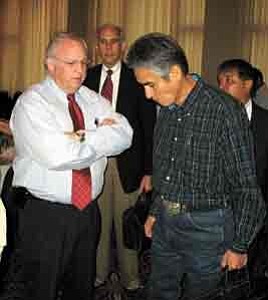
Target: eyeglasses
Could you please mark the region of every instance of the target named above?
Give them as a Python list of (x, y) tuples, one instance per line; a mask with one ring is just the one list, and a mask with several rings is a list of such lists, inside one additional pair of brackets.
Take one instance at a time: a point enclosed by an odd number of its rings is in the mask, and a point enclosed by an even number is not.
[(67, 60), (61, 59), (57, 57), (53, 56), (54, 59), (58, 60), (58, 61), (63, 63), (72, 68), (73, 67), (77, 66), (78, 64), (81, 65), (83, 66), (81, 67), (88, 67), (89, 64), (90, 66), (91, 61), (87, 59), (81, 60)]

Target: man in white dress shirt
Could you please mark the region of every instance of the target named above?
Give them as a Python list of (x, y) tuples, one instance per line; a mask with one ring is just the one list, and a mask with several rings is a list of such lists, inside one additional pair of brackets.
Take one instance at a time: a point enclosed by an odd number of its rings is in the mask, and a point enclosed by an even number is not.
[[(103, 176), (107, 161), (107, 156), (117, 155), (132, 144), (132, 129), (124, 117), (113, 110), (107, 100), (82, 85), (87, 70), (87, 47), (85, 41), (72, 34), (60, 33), (51, 42), (47, 48), (45, 62), (48, 75), (44, 81), (31, 87), (20, 96), (13, 111), (10, 122), (16, 148), (16, 158), (14, 162), (14, 175), (13, 186), (20, 187), (18, 202), (20, 206), (18, 236), (13, 257), (6, 281), (4, 292), (0, 299), (10, 299), (45, 300), (56, 299), (58, 292), (61, 291), (61, 299), (72, 299), (87, 300), (92, 299), (95, 271), (96, 250), (99, 237), (100, 218), (96, 198), (101, 191), (103, 183)], [(85, 172), (89, 203), (83, 207), (77, 207), (74, 200), (74, 173)], [(84, 126), (77, 132), (78, 117), (74, 118), (70, 109), (71, 101), (79, 112)], [(82, 193), (77, 195), (82, 199)]]

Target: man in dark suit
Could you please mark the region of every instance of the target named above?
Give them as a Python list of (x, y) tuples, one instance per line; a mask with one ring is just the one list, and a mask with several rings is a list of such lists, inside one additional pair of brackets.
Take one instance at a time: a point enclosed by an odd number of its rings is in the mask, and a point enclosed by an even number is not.
[[(262, 192), (267, 208), (268, 202), (268, 137), (266, 129), (268, 126), (268, 111), (259, 106), (253, 101), (258, 87), (255, 75), (255, 69), (251, 64), (244, 60), (240, 59), (231, 59), (221, 63), (218, 68), (218, 79), (219, 87), (231, 95), (245, 107), (250, 122), (250, 126), (252, 130), (254, 141), (256, 165), (257, 176), (257, 180)], [(258, 276), (263, 274), (268, 271), (268, 257), (267, 218), (266, 223), (262, 229), (258, 234), (253, 244), (249, 253), (249, 267), (253, 276)]]
[[(152, 146), (153, 132), (156, 115), (156, 109), (154, 104), (146, 99), (144, 93), (143, 88), (136, 81), (133, 71), (128, 68), (122, 60), (122, 57), (126, 46), (121, 28), (112, 24), (106, 24), (97, 29), (97, 51), (103, 63), (88, 70), (84, 85), (100, 93), (111, 101), (112, 105), (116, 111), (122, 113), (128, 120), (134, 131), (132, 147), (115, 158), (109, 158), (108, 167), (106, 172), (104, 189), (102, 194), (99, 199), (99, 205), (101, 210), (102, 222), (102, 232), (98, 249), (97, 264), (97, 271), (96, 286), (105, 282), (110, 271), (111, 238), (112, 226), (114, 226), (118, 262), (121, 274), (122, 283), (125, 288), (130, 291), (135, 290), (140, 287), (140, 282), (138, 274), (138, 254), (135, 250), (128, 249), (124, 246), (122, 234), (122, 215), (125, 209), (134, 204), (140, 192), (149, 192), (152, 188), (151, 180), (152, 164)], [(110, 81), (108, 91), (106, 85), (108, 80)]]

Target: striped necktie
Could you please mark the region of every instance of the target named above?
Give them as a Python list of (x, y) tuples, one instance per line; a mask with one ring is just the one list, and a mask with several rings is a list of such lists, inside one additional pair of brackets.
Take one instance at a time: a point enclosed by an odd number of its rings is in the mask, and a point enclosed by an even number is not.
[(107, 99), (111, 102), (112, 102), (113, 90), (113, 83), (111, 77), (113, 73), (113, 71), (109, 69), (108, 71), (107, 69), (107, 74), (106, 78), (102, 87), (101, 94), (101, 95)]
[[(90, 168), (86, 168), (79, 170), (72, 170), (72, 204), (81, 210), (85, 208), (92, 200), (92, 192), (91, 190), (92, 186), (91, 179)], [(81, 129), (85, 129), (84, 120), (83, 114), (79, 106), (75, 100), (74, 94), (67, 95), (69, 112), (73, 122), (74, 132)]]

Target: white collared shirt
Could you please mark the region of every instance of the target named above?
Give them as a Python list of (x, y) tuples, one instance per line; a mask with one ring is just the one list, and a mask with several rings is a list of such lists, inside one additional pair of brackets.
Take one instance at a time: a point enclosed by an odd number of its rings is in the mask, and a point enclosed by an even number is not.
[(100, 79), (99, 92), (100, 93), (102, 89), (102, 87), (107, 76), (107, 70), (109, 70), (109, 69), (113, 71), (113, 73), (111, 77), (113, 84), (113, 90), (112, 105), (114, 109), (116, 109), (117, 99), (119, 84), (121, 68), (121, 61), (117, 62), (112, 68), (109, 68), (103, 64), (102, 67), (101, 75)]
[[(85, 141), (81, 142), (70, 138), (65, 132), (73, 132), (73, 123), (68, 110), (68, 101), (66, 95), (51, 78), (47, 77), (42, 83), (33, 86), (22, 94), (16, 104), (12, 114), (10, 123), (16, 147), (16, 157), (13, 165), (14, 169), (14, 176), (13, 185), (25, 187), (36, 196), (48, 200), (63, 203), (71, 203), (72, 169), (82, 169), (90, 166), (92, 181), (92, 192), (93, 200), (101, 192), (104, 172), (107, 162), (107, 156), (117, 155), (130, 146), (133, 132), (126, 118), (114, 111), (108, 101), (96, 93), (83, 86), (75, 93), (76, 100), (83, 112), (86, 130)], [(96, 120), (100, 121), (105, 118), (112, 118), (116, 121), (116, 125), (106, 126), (96, 126)]]
[(252, 113), (252, 101), (250, 98), (249, 100), (245, 105), (245, 107), (249, 121), (251, 121)]
[(6, 212), (5, 208), (2, 202), (2, 199), (0, 199), (0, 259), (1, 261), (1, 256), (4, 246), (6, 246), (7, 240), (7, 236), (6, 238), (7, 231)]

